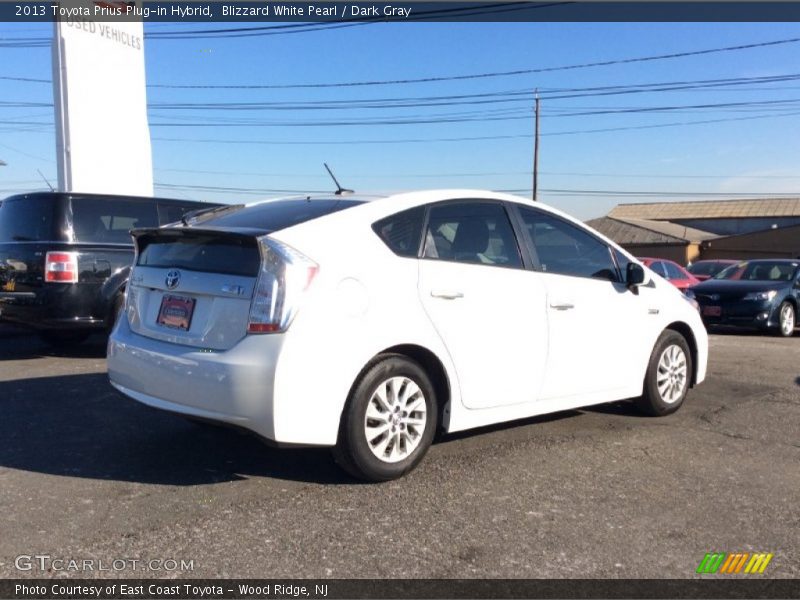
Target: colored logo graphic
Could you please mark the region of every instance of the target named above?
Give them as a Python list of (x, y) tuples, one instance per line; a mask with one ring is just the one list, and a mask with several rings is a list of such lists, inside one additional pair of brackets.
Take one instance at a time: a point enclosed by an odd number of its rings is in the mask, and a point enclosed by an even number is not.
[(696, 573), (703, 574), (736, 574), (740, 573), (749, 574), (762, 574), (775, 554), (771, 553), (728, 553), (720, 552), (718, 553), (707, 553), (696, 570)]

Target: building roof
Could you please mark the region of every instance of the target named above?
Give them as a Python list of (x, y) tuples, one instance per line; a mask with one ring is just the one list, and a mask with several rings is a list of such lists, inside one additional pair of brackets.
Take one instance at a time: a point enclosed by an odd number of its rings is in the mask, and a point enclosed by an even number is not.
[(717, 234), (686, 226), (668, 221), (651, 220), (643, 219), (619, 218), (617, 220), (627, 223), (631, 225), (691, 242), (698, 242), (719, 237)]
[(659, 220), (729, 218), (788, 217), (800, 217), (800, 197), (795, 198), (773, 198), (703, 201), (694, 201), (622, 204), (618, 205), (608, 213), (609, 217), (620, 219), (646, 219)]
[(603, 217), (586, 222), (590, 226), (621, 245), (672, 244), (683, 244), (694, 243), (718, 237), (714, 234), (668, 222), (639, 219), (622, 219), (607, 217)]

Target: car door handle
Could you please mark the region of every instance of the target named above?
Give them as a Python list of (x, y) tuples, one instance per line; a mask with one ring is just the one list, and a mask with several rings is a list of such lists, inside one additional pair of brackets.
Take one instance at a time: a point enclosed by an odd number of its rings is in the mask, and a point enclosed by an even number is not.
[(463, 298), (464, 294), (462, 292), (454, 291), (432, 290), (430, 293), (431, 297), (450, 300)]
[(551, 308), (555, 310), (562, 311), (570, 310), (575, 308), (574, 304), (570, 303), (564, 303), (552, 304), (551, 302), (550, 307)]

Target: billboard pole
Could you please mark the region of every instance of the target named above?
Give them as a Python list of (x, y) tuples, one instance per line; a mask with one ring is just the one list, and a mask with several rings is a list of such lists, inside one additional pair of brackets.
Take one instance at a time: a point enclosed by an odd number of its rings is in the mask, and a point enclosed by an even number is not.
[(57, 184), (57, 190), (63, 192), (71, 190), (71, 183), (69, 153), (69, 135), (66, 114), (68, 110), (66, 104), (67, 100), (65, 90), (66, 76), (64, 58), (64, 49), (61, 36), (61, 23), (57, 18), (53, 24), (54, 29), (52, 45), (52, 77), (53, 85), (56, 140)]
[(535, 114), (534, 133), (533, 173), (532, 195), (532, 199), (534, 202), (538, 201), (538, 169), (539, 147), (539, 125), (540, 103), (538, 89), (535, 92), (535, 105), (534, 110)]

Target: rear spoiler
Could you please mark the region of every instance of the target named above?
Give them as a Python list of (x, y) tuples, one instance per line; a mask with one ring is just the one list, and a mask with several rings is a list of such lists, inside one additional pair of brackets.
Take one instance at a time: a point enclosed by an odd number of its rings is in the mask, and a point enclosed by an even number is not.
[(212, 235), (220, 237), (240, 238), (241, 237), (260, 237), (272, 233), (272, 231), (259, 228), (220, 228), (208, 227), (204, 228), (194, 227), (169, 227), (151, 228), (137, 228), (130, 231), (131, 236), (136, 240), (145, 236), (150, 236), (166, 238), (193, 237), (198, 237)]
[(158, 239), (173, 239), (184, 238), (188, 239), (212, 236), (218, 238), (231, 240), (236, 239), (244, 239), (253, 240), (268, 235), (271, 231), (255, 228), (216, 228), (210, 227), (206, 228), (188, 227), (164, 227), (160, 228), (138, 228), (130, 231), (137, 255), (142, 248), (142, 242), (148, 243)]

